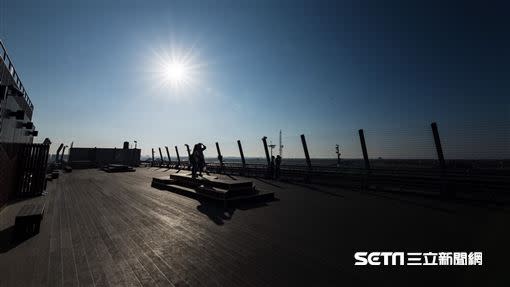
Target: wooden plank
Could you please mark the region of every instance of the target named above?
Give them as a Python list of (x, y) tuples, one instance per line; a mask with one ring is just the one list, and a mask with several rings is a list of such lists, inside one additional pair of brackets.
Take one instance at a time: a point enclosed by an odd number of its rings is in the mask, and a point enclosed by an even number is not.
[[(360, 271), (352, 268), (352, 252), (360, 247), (377, 250), (383, 248), (420, 249), (424, 241), (431, 250), (451, 246), (466, 250), (489, 244), (498, 250), (505, 248), (510, 236), (500, 232), (500, 225), (508, 220), (509, 214), (483, 209), (484, 220), (473, 216), (478, 208), (434, 201), (456, 212), (450, 213), (420, 205), (413, 205), (398, 198), (388, 199), (374, 194), (331, 188), (301, 186), (279, 182), (253, 180), (257, 187), (278, 193), (279, 201), (251, 207), (224, 209), (217, 205), (199, 201), (149, 187), (152, 177), (169, 176), (169, 172), (152, 169), (139, 169), (136, 173), (106, 173), (95, 170), (79, 170), (70, 174), (63, 174), (59, 180), (51, 182), (48, 188), (47, 204), (40, 234), (11, 249), (0, 253), (0, 286), (186, 286), (262, 286), (287, 285), (332, 286), (371, 283), (410, 282), (418, 274), (404, 275), (396, 271), (359, 276)], [(9, 206), (0, 213), (0, 229), (5, 229), (12, 225), (15, 216), (25, 203)], [(479, 228), (500, 234), (497, 240), (472, 233)], [(462, 284), (474, 277), (464, 273), (456, 278)], [(422, 230), (425, 225), (434, 227), (434, 233)], [(493, 276), (498, 275), (488, 269), (479, 269)], [(458, 241), (459, 237), (470, 238), (470, 242)], [(353, 219), (353, 213), (361, 214)], [(490, 262), (498, 262), (496, 257)]]
[[(89, 252), (85, 248), (81, 234), (84, 231), (80, 227), (75, 209), (70, 208), (66, 208), (65, 214), (67, 226), (69, 233), (71, 249), (74, 263), (74, 272), (76, 275), (76, 282), (82, 286), (94, 286), (95, 284), (92, 274), (87, 253)], [(64, 191), (63, 194), (65, 205), (71, 207), (74, 203), (69, 193), (70, 188), (68, 192)]]
[(50, 286), (61, 286), (63, 282), (63, 274), (61, 240), (61, 233), (60, 218), (62, 209), (60, 205), (61, 203), (61, 195), (62, 193), (59, 188), (55, 190), (53, 205), (53, 211), (51, 225), (50, 237), (49, 254), (49, 258), (47, 268), (48, 276), (48, 280), (47, 284)]

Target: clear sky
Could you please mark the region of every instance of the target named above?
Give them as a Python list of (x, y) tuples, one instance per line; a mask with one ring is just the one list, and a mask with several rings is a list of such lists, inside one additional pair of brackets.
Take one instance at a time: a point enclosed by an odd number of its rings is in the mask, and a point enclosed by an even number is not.
[[(259, 156), (264, 154), (260, 138), (265, 135), (277, 144), (279, 129), (284, 133), (284, 156), (302, 157), (299, 134), (306, 134), (312, 157), (334, 157), (334, 145), (340, 144), (344, 157), (361, 157), (356, 129), (365, 128), (370, 157), (435, 157), (429, 123), (437, 120), (444, 144), (445, 156), (451, 158), (510, 158), (510, 101), (509, 97), (510, 53), (508, 8), (505, 4), (461, 1), (380, 1), (200, 1), (46, 1), (0, 0), (0, 37), (6, 45), (35, 106), (34, 120), (42, 140), (47, 136), (54, 142), (53, 149), (61, 142), (82, 147), (121, 147), (123, 140), (137, 140), (143, 154), (149, 154), (151, 147), (180, 145), (202, 141), (209, 146), (209, 156), (214, 156), (214, 141), (220, 142), (224, 155), (238, 155), (236, 139), (242, 140), (247, 156)], [(183, 63), (186, 75), (176, 84), (168, 81), (166, 66), (172, 57)]]

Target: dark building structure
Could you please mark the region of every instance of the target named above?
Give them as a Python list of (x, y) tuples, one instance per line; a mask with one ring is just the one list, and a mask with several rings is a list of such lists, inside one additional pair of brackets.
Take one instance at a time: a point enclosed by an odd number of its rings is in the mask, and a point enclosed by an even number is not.
[(34, 107), (7, 51), (4, 45), (0, 40), (0, 207), (10, 199), (20, 196), (36, 195), (43, 192), (47, 160), (50, 141), (46, 140), (43, 144), (33, 144), (33, 138), (38, 134), (32, 121)]
[(3, 44), (0, 40), (0, 142), (6, 143), (33, 143), (33, 137), (39, 133), (35, 130), (35, 125), (31, 122), (34, 107), (27, 93), (11, 60)]
[(86, 168), (97, 168), (109, 164), (122, 164), (132, 166), (139, 166), (140, 160), (141, 150), (136, 148), (130, 149), (128, 143), (125, 142), (122, 149), (116, 148), (85, 148), (75, 147), (71, 148), (69, 152), (68, 165), (75, 169)]

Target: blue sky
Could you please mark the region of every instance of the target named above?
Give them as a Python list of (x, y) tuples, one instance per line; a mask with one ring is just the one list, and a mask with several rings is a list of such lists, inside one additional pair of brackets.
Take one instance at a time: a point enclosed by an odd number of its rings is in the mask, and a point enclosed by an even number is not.
[[(288, 157), (302, 157), (299, 134), (305, 133), (313, 157), (334, 157), (334, 144), (341, 144), (344, 157), (361, 157), (356, 129), (365, 128), (370, 157), (435, 157), (429, 123), (437, 120), (444, 143), (446, 156), (452, 158), (510, 158), (509, 41), (507, 34), (509, 24), (503, 5), (495, 3), (485, 7), (479, 4), (425, 1), (420, 5), (408, 1), (249, 1), (86, 1), (22, 1), (0, 0), (0, 37), (6, 45), (35, 106), (34, 121), (40, 133), (40, 141), (48, 137), (55, 143), (74, 141), (75, 146), (120, 147), (124, 140), (137, 140), (145, 155), (153, 147), (189, 144), (201, 141), (210, 146), (209, 155), (214, 156), (214, 141), (220, 142), (224, 155), (238, 155), (236, 140), (241, 138), (248, 156), (259, 156), (263, 154), (260, 138), (265, 135), (276, 143), (280, 128), (284, 135), (284, 154)], [(172, 50), (181, 55), (189, 52), (196, 67), (192, 84), (178, 89), (162, 86), (156, 75), (161, 72), (157, 57)]]

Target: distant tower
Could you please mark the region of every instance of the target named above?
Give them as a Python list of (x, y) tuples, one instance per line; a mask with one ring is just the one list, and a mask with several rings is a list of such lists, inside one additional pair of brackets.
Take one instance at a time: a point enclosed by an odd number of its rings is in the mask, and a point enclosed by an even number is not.
[(280, 129), (279, 136), (279, 154), (281, 158), (282, 156), (283, 149), (282, 140), (282, 132)]
[(336, 150), (337, 158), (337, 167), (341, 166), (340, 165), (340, 158), (341, 154), (340, 151), (339, 146), (337, 143), (335, 149)]

